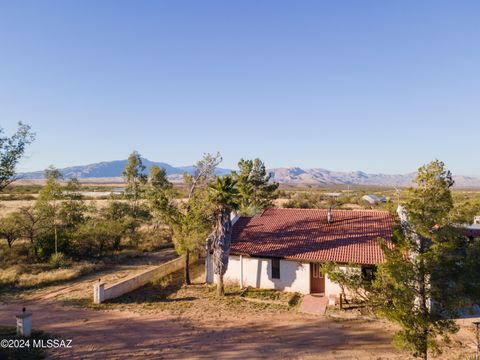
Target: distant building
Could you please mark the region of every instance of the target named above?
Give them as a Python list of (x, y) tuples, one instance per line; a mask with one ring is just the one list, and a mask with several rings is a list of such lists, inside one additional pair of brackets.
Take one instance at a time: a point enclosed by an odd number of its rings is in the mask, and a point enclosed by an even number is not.
[(341, 193), (337, 192), (325, 192), (327, 193), (322, 193), (323, 196), (337, 198), (335, 197), (340, 197), (341, 195)]
[(112, 188), (111, 193), (111, 195), (120, 196), (118, 195), (123, 195), (125, 192), (125, 188), (119, 187), (115, 187), (117, 188)]
[(361, 198), (371, 204), (385, 203), (387, 200), (387, 198), (383, 196), (380, 196), (372, 194), (367, 194), (369, 195), (365, 195)]
[(473, 224), (471, 224), (463, 225), (463, 230), (465, 235), (470, 238), (472, 239), (478, 237), (480, 237), (480, 216), (475, 216), (474, 219)]

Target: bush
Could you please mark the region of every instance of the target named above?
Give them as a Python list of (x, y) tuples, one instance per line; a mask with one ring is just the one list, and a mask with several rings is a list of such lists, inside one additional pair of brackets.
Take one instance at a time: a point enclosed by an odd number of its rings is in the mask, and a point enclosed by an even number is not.
[(167, 243), (171, 243), (172, 239), (172, 236), (168, 228), (149, 228), (141, 231), (138, 243), (139, 244), (135, 247), (139, 250), (145, 252), (151, 251), (155, 251), (163, 248)]
[(90, 219), (78, 227), (73, 237), (72, 244), (76, 255), (82, 256), (97, 256), (119, 250), (120, 246), (120, 242), (123, 237), (126, 230), (126, 225), (122, 222), (118, 220), (104, 219)]
[(18, 241), (13, 245), (11, 249), (4, 243), (0, 243), (0, 266), (6, 266), (13, 265), (21, 263), (26, 263), (30, 262), (32, 253), (31, 247), (29, 243), (25, 241)]
[(52, 255), (49, 261), (49, 263), (52, 269), (58, 269), (64, 267), (65, 267), (68, 265), (68, 261), (66, 257), (65, 257), (63, 253), (58, 253)]

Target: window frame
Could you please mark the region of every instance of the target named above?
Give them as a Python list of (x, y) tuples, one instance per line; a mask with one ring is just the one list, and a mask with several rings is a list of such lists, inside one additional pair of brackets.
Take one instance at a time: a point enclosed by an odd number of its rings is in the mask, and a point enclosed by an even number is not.
[(322, 271), (321, 264), (322, 263), (312, 263), (312, 277), (317, 279), (323, 279), (324, 277), (324, 275)]

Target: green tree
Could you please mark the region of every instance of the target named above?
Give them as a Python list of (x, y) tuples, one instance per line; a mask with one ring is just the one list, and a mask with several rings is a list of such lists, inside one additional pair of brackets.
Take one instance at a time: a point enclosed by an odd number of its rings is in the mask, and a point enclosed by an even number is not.
[(195, 171), (193, 175), (185, 173), (184, 180), (188, 190), (188, 197), (183, 201), (176, 201), (174, 194), (172, 184), (168, 181), (166, 172), (156, 167), (150, 168), (149, 188), (148, 195), (150, 206), (156, 215), (172, 229), (172, 238), (178, 255), (185, 255), (184, 276), (184, 282), (187, 286), (191, 283), (189, 262), (191, 253), (196, 254), (202, 249), (205, 240), (211, 230), (212, 214), (207, 186), (214, 177), (216, 167), (222, 161), (219, 153), (215, 155), (207, 154), (195, 165)]
[(81, 186), (79, 182), (76, 178), (72, 178), (74, 179), (69, 180), (67, 184), (63, 190), (63, 200), (60, 207), (59, 212), (59, 219), (64, 228), (68, 231), (74, 231), (75, 227), (85, 221), (85, 214), (87, 210), (87, 206), (84, 201), (81, 192), (80, 194)]
[(231, 212), (239, 209), (239, 193), (236, 187), (236, 181), (230, 176), (226, 176), (222, 178), (216, 177), (214, 184), (210, 185), (211, 193), (211, 200), (215, 207), (215, 221), (213, 231), (208, 238), (207, 251), (213, 250), (213, 266), (214, 272), (217, 276), (217, 296), (224, 296), (224, 286), (223, 277), (228, 267), (228, 259), (230, 252), (231, 237), (233, 228), (231, 220)]
[(76, 228), (73, 242), (77, 253), (81, 256), (102, 255), (108, 252), (118, 250), (120, 242), (126, 230), (125, 224), (119, 221), (97, 217), (95, 218), (90, 218), (83, 222)]
[(54, 250), (56, 257), (58, 254), (58, 237), (59, 217), (60, 203), (63, 198), (63, 190), (59, 180), (63, 177), (57, 169), (51, 166), (44, 171), (44, 176), (46, 180), (44, 187), (40, 190), (36, 204), (37, 211), (39, 212), (40, 216), (44, 222), (45, 227), (53, 230), (54, 240)]
[(4, 130), (0, 126), (0, 192), (9, 184), (16, 179), (16, 174), (15, 170), (18, 163), (25, 151), (26, 146), (34, 140), (35, 135), (31, 130), (30, 126), (19, 122), (17, 131), (11, 136), (4, 136)]
[(265, 165), (260, 159), (257, 158), (253, 160), (247, 160), (241, 159), (238, 164), (239, 169), (238, 173), (234, 171), (234, 176), (237, 182), (237, 185), (240, 197), (240, 204), (242, 213), (250, 215), (254, 214), (264, 209), (273, 205), (273, 201), (277, 196), (276, 191), (278, 188), (279, 184), (271, 181), (271, 175), (267, 173)]
[(100, 214), (103, 218), (120, 222), (124, 222), (131, 214), (131, 208), (127, 203), (119, 201), (111, 200), (106, 207), (100, 210)]
[(37, 240), (42, 234), (45, 230), (45, 222), (40, 216), (39, 212), (35, 206), (29, 206), (27, 207), (21, 207), (19, 210), (19, 227), (22, 237), (23, 237), (29, 240), (34, 252), (35, 258), (37, 255)]
[(349, 295), (358, 301), (364, 301), (368, 300), (368, 290), (370, 290), (370, 281), (363, 276), (362, 267), (355, 264), (348, 264), (347, 266), (341, 265), (331, 262), (327, 262), (322, 265), (322, 272), (328, 275), (329, 280), (338, 284), (339, 284), (343, 298), (346, 303), (349, 303), (348, 299), (346, 296), (346, 290), (348, 290)]
[[(398, 346), (409, 349), (414, 356), (427, 359), (429, 351), (436, 353), (440, 351), (437, 342), (438, 335), (445, 337), (458, 329), (453, 319), (457, 316), (461, 307), (466, 305), (465, 292), (460, 288), (461, 284), (460, 276), (462, 271), (468, 271), (463, 256), (455, 246), (465, 241), (451, 224), (449, 215), (454, 207), (450, 189), (454, 183), (451, 174), (440, 161), (436, 160), (420, 168), (416, 180), (416, 186), (408, 189), (404, 212), (400, 212), (404, 233), (397, 233), (395, 248), (390, 250), (384, 243), (383, 248), (387, 261), (380, 265), (374, 286), (380, 299), (378, 309), (379, 313), (400, 325), (402, 329), (395, 335), (395, 341)], [(404, 261), (406, 253), (409, 261)]]
[(14, 242), (21, 237), (20, 222), (20, 213), (11, 213), (5, 217), (0, 220), (0, 237), (6, 240), (9, 247), (11, 249)]
[(126, 184), (125, 192), (125, 196), (129, 201), (131, 205), (133, 217), (137, 220), (139, 206), (139, 202), (142, 196), (147, 179), (147, 175), (144, 173), (145, 169), (140, 155), (137, 151), (133, 151), (130, 155), (126, 166), (123, 172), (123, 177)]
[[(480, 243), (476, 241), (469, 241), (452, 221), (453, 202), (450, 190), (453, 184), (452, 176), (441, 161), (436, 160), (420, 168), (416, 180), (416, 186), (407, 190), (407, 198), (398, 211), (401, 222), (393, 231), (393, 247), (383, 239), (378, 239), (386, 260), (378, 266), (373, 282), (364, 284), (362, 291), (368, 304), (380, 315), (400, 326), (400, 330), (395, 335), (395, 344), (410, 351), (414, 356), (427, 359), (429, 354), (436, 354), (440, 352), (439, 339), (448, 340), (449, 335), (459, 329), (453, 319), (458, 317), (460, 310), (465, 309), (477, 302), (480, 295), (480, 282), (478, 278), (478, 270), (480, 266)], [(357, 282), (354, 278), (344, 279), (338, 278), (346, 287), (353, 288), (359, 284), (357, 275)]]

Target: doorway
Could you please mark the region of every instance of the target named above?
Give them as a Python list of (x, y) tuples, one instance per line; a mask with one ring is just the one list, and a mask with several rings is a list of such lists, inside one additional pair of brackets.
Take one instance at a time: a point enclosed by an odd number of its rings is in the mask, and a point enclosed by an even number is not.
[(321, 264), (319, 263), (310, 263), (310, 293), (315, 294), (324, 294), (325, 292), (325, 280), (324, 275), (321, 270)]

